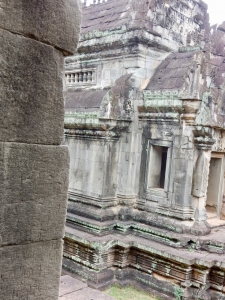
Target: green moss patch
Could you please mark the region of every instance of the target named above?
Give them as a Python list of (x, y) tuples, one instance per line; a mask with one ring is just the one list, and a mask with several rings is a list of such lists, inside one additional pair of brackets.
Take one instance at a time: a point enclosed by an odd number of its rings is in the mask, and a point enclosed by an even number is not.
[(107, 292), (105, 293), (112, 297), (116, 300), (161, 300), (159, 299), (154, 297), (142, 291), (137, 290), (134, 288), (129, 286), (124, 288), (120, 288), (119, 286), (113, 286), (104, 292)]

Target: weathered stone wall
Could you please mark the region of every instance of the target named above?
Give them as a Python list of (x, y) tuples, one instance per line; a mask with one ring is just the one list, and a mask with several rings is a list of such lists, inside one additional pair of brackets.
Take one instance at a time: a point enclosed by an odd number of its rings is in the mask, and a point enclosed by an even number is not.
[(58, 299), (58, 287), (60, 275), (62, 251), (62, 239), (64, 232), (68, 183), (68, 174), (69, 162), (68, 149), (62, 145), (64, 109), (63, 82), (64, 56), (75, 52), (79, 35), (80, 13), (79, 0), (58, 0), (50, 1), (2, 0), (0, 4), (0, 149), (0, 279), (0, 299), (32, 299), (43, 300)]

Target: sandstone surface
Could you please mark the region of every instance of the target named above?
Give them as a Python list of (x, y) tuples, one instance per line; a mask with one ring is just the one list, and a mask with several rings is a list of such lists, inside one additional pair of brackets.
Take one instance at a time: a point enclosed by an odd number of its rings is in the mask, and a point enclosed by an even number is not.
[(0, 298), (7, 300), (57, 300), (58, 296), (62, 257), (62, 249), (67, 200), (69, 159), (67, 148), (61, 145), (63, 137), (64, 97), (64, 65), (64, 56), (75, 52), (79, 36), (81, 13), (79, 0), (48, 1), (2, 0), (0, 6), (0, 175)]
[(76, 51), (80, 30), (81, 12), (81, 6), (80, 1), (72, 0), (50, 0), (46, 2), (45, 0), (32, 0), (28, 2), (25, 0), (9, 0), (0, 2), (0, 28), (4, 29), (13, 33), (19, 34), (46, 44), (49, 44), (56, 48), (60, 49), (65, 55), (69, 53), (71, 54)]

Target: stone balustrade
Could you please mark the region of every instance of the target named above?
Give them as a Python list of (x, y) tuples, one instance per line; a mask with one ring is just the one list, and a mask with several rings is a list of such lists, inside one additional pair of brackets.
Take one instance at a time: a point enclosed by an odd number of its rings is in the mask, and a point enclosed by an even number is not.
[(69, 72), (65, 74), (66, 78), (66, 84), (69, 85), (80, 85), (89, 84), (93, 84), (96, 82), (95, 71), (93, 70), (89, 70), (91, 71), (81, 71)]
[(104, 3), (108, 1), (106, 0), (93, 0), (91, 1), (83, 0), (81, 1), (83, 5), (83, 7), (84, 7), (97, 4)]

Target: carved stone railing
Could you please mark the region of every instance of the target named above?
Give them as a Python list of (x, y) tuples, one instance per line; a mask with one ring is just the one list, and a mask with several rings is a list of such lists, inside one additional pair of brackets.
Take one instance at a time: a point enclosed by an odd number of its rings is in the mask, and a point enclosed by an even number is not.
[(90, 0), (92, 1), (88, 0), (90, 1), (86, 0), (82, 0), (81, 3), (82, 1), (83, 7), (84, 7), (92, 5), (94, 5), (107, 2), (109, 0)]
[(66, 82), (67, 86), (80, 86), (85, 85), (96, 84), (96, 74), (95, 70), (82, 70), (77, 71), (66, 71), (66, 75), (65, 73), (66, 78)]

